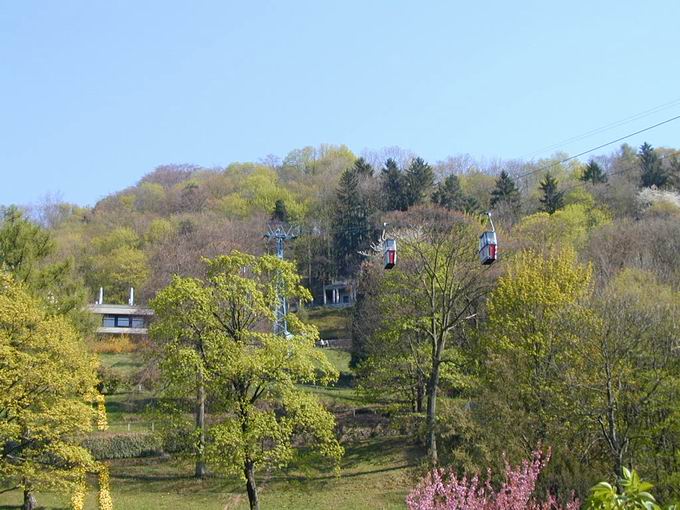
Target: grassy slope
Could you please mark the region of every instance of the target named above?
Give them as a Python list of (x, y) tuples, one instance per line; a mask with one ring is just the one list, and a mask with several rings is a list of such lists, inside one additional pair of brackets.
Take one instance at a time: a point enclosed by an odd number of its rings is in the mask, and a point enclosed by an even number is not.
[(321, 338), (326, 339), (349, 338), (349, 328), (351, 308), (342, 308), (344, 309), (318, 307), (304, 311), (307, 316), (306, 320), (314, 325), (318, 328)]

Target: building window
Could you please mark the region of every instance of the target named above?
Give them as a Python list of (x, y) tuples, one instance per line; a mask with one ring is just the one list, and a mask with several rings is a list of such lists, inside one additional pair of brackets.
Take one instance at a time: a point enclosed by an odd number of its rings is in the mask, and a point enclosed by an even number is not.
[(116, 317), (116, 327), (130, 327), (130, 317), (128, 316), (120, 316)]
[(145, 326), (145, 322), (143, 317), (132, 317), (132, 327), (135, 328), (144, 328)]
[(103, 327), (114, 327), (116, 326), (115, 321), (115, 316), (108, 315), (104, 315), (103, 317), (102, 324)]

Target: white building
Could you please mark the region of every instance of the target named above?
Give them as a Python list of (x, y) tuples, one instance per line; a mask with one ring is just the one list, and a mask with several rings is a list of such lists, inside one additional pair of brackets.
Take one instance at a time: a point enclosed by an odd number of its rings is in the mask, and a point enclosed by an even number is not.
[(97, 334), (108, 334), (147, 335), (149, 323), (154, 314), (152, 309), (140, 306), (134, 304), (134, 289), (130, 289), (130, 298), (127, 305), (111, 304), (107, 304), (103, 303), (103, 289), (100, 289), (98, 301), (94, 304), (88, 306), (88, 310), (101, 318), (100, 324), (97, 330)]

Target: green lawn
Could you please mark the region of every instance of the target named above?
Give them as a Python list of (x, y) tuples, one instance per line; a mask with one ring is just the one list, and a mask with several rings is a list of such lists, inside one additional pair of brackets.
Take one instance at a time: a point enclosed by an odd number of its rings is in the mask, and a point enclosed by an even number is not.
[[(359, 510), (404, 508), (404, 499), (408, 489), (415, 484), (422, 451), (404, 438), (375, 437), (346, 446), (346, 451), (338, 477), (331, 468), (322, 469), (315, 465), (304, 464), (292, 465), (284, 471), (258, 474), (262, 509), (355, 509)], [(215, 476), (203, 481), (192, 479), (192, 465), (165, 458), (113, 460), (110, 465), (114, 508), (124, 510), (198, 509), (213, 510), (239, 510), (249, 508), (242, 481)], [(107, 412), (111, 431), (125, 432), (129, 422), (131, 432), (150, 430), (149, 418), (144, 411), (154, 399), (153, 393), (128, 384), (123, 391), (107, 396)], [(327, 406), (344, 411), (366, 406), (349, 387), (330, 387), (306, 386), (307, 390), (316, 394)], [(325, 338), (346, 334), (346, 310), (322, 309), (310, 312), (310, 320), (322, 329)], [(134, 379), (135, 374), (144, 367), (141, 353), (124, 354), (99, 354), (103, 365), (128, 379)], [(345, 350), (328, 348), (323, 351), (339, 372), (350, 376), (349, 353)], [(48, 509), (69, 509), (69, 497), (46, 492), (38, 495), (38, 503)], [(20, 508), (21, 494), (17, 491), (0, 494), (0, 510)], [(88, 510), (97, 509), (95, 494), (89, 494), (86, 506)]]
[(119, 372), (124, 376), (129, 376), (133, 375), (145, 366), (140, 353), (132, 352), (132, 353), (108, 354), (103, 353), (98, 355), (103, 366), (109, 369), (114, 369)]
[(350, 360), (351, 356), (350, 353), (344, 350), (331, 348), (324, 348), (323, 351), (329, 360), (340, 373), (350, 373), (351, 371), (349, 365)]
[(350, 338), (349, 326), (350, 322), (349, 318), (351, 313), (351, 308), (344, 308), (340, 309), (334, 308), (317, 307), (312, 309), (307, 310), (308, 322), (315, 325), (319, 331), (321, 339), (325, 339)]
[[(362, 442), (347, 448), (339, 476), (328, 470), (318, 471), (308, 466), (304, 468), (297, 466), (269, 475), (262, 473), (258, 475), (262, 509), (290, 510), (295, 509), (345, 509), (368, 510), (404, 508), (405, 495), (415, 482), (422, 451), (402, 438), (383, 438)], [(187, 464), (180, 465), (166, 459), (134, 459), (110, 463), (112, 491), (115, 508), (125, 510), (203, 509), (207, 510), (244, 509), (248, 507), (244, 488), (239, 480), (214, 477), (204, 481), (194, 480), (191, 476), (191, 466)], [(51, 494), (38, 494), (38, 503), (47, 509), (68, 508), (68, 497)], [(19, 491), (0, 495), (0, 509), (18, 509), (21, 497)], [(96, 510), (95, 498), (91, 493), (86, 508)]]

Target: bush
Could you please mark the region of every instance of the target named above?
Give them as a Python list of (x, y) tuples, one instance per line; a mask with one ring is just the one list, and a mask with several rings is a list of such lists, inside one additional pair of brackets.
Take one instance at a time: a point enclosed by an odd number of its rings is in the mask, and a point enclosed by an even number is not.
[(163, 453), (162, 439), (158, 434), (147, 432), (139, 432), (137, 433), (95, 433), (88, 436), (81, 441), (81, 445), (90, 451), (96, 460), (130, 458), (156, 456)]
[[(616, 487), (606, 482), (601, 482), (595, 485), (591, 490), (591, 495), (585, 506), (585, 510), (634, 510), (638, 509), (657, 510), (663, 509), (658, 504), (656, 500), (648, 491), (653, 488), (652, 484), (641, 480), (635, 470), (629, 470), (623, 466), (623, 477), (618, 481), (623, 490), (619, 493)], [(679, 507), (675, 505), (669, 505), (665, 510), (678, 510)]]
[(505, 481), (497, 492), (490, 484), (491, 472), (484, 483), (477, 474), (470, 478), (466, 476), (459, 478), (454, 473), (436, 469), (426, 476), (421, 482), (406, 498), (408, 510), (563, 510), (577, 510), (580, 506), (579, 500), (572, 499), (563, 507), (551, 494), (547, 495), (545, 501), (539, 502), (533, 496), (538, 476), (549, 460), (549, 454), (544, 455), (539, 451), (535, 451), (531, 460), (525, 460), (521, 466), (511, 467), (506, 461), (505, 472)]
[(95, 353), (104, 354), (118, 354), (134, 352), (137, 348), (137, 345), (126, 335), (119, 336), (111, 336), (96, 340), (92, 344), (91, 350)]
[(97, 388), (102, 395), (110, 395), (115, 394), (118, 389), (123, 385), (130, 383), (126, 378), (117, 371), (103, 366), (99, 366), (97, 372), (99, 382)]

